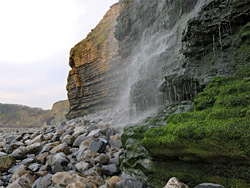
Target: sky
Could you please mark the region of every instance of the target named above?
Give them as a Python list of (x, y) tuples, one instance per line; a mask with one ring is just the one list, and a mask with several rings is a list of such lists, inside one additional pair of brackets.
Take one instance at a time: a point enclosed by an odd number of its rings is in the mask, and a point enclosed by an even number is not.
[(50, 109), (55, 101), (67, 99), (66, 85), (68, 73), (70, 69), (68, 62), (70, 49), (77, 43), (85, 38), (90, 31), (97, 25), (112, 4), (118, 2), (118, 0), (0, 0), (0, 103), (4, 103), (19, 104), (46, 109)]

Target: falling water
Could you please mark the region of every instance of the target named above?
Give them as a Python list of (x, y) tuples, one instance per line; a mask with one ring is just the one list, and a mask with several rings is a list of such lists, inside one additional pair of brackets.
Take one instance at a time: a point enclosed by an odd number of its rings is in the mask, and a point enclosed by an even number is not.
[[(162, 97), (168, 98), (168, 101), (177, 100), (181, 100), (185, 96), (190, 96), (192, 92), (192, 87), (197, 87), (186, 84), (185, 83), (182, 92), (184, 94), (180, 94), (175, 87), (167, 86), (166, 89), (168, 94), (163, 96), (159, 91), (160, 83), (164, 80), (164, 76), (171, 73), (179, 66), (184, 57), (180, 52), (182, 45), (181, 40), (183, 31), (187, 25), (187, 21), (197, 15), (203, 5), (210, 0), (205, 0), (181, 1), (180, 7), (177, 5), (179, 1), (163, 0), (159, 0), (156, 2), (147, 2), (144, 0), (136, 0), (135, 3), (136, 11), (140, 11), (146, 3), (156, 3), (157, 7), (152, 18), (154, 21), (152, 25), (144, 29), (144, 30), (136, 46), (134, 46), (130, 60), (129, 65), (126, 70), (127, 79), (127, 84), (123, 92), (123, 96), (121, 98), (121, 104), (123, 105), (132, 107), (138, 111), (144, 111), (156, 106), (161, 105), (162, 101)], [(191, 8), (187, 3), (194, 2)], [(137, 22), (137, 24), (142, 24), (142, 28), (144, 23)], [(172, 95), (174, 95), (174, 99), (172, 99)], [(167, 85), (171, 85), (168, 82)]]

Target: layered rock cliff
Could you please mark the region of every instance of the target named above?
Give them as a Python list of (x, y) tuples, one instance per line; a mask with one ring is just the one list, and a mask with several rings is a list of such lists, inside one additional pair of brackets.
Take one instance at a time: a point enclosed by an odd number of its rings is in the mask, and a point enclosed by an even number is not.
[[(69, 75), (68, 88), (70, 104), (70, 110), (69, 117), (76, 117), (113, 104), (119, 101), (128, 106), (132, 106), (137, 115), (154, 107), (161, 107), (156, 117), (150, 117), (139, 123), (126, 127), (122, 136), (122, 140), (125, 151), (122, 157), (122, 169), (136, 176), (146, 180), (154, 187), (163, 187), (167, 179), (173, 176), (178, 176), (183, 182), (192, 186), (201, 182), (210, 181), (222, 184), (228, 187), (249, 187), (249, 150), (248, 143), (250, 136), (247, 131), (250, 125), (249, 116), (249, 87), (250, 54), (249, 37), (250, 3), (246, 0), (160, 0), (156, 1), (146, 0), (119, 0), (120, 15), (117, 10), (117, 24), (112, 25), (112, 40), (115, 41), (116, 47), (113, 55), (110, 61), (112, 65), (121, 65), (112, 70), (98, 72), (102, 64), (90, 57), (86, 58), (81, 57), (88, 48), (88, 42), (100, 43), (91, 39), (93, 31), (88, 37), (73, 48), (71, 52), (70, 64), (72, 69)], [(103, 79), (106, 74), (115, 79)], [(93, 43), (93, 49), (97, 49)]]
[(122, 69), (121, 64), (120, 57), (118, 54), (118, 41), (115, 39), (114, 34), (116, 23), (116, 19), (119, 14), (120, 5), (115, 3), (105, 15), (98, 25), (90, 32), (86, 38), (77, 44), (71, 50), (69, 64), (72, 69), (69, 73), (67, 88), (70, 105), (70, 111), (67, 117), (70, 118), (78, 117), (85, 114), (94, 112), (103, 108), (111, 107), (118, 99), (119, 84), (121, 79), (119, 76)]

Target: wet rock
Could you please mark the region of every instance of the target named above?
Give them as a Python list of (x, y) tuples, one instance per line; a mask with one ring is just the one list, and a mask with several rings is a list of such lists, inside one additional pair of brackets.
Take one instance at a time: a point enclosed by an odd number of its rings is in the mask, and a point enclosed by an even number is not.
[(90, 150), (96, 153), (98, 152), (99, 153), (103, 153), (105, 151), (106, 145), (102, 140), (98, 139), (93, 139), (90, 144), (88, 148)]
[(113, 153), (113, 156), (116, 158), (118, 158), (124, 153), (123, 150), (119, 150), (118, 152)]
[(85, 135), (85, 134), (78, 136), (73, 144), (73, 147), (79, 147), (82, 142), (88, 139)]
[(178, 180), (178, 179), (174, 177), (170, 179), (169, 179), (168, 183), (163, 187), (166, 188), (180, 188), (178, 187), (184, 188), (188, 188), (190, 187), (186, 185)]
[(4, 172), (6, 171), (14, 165), (15, 165), (16, 162), (15, 157), (11, 156), (1, 156), (0, 159), (0, 172)]
[(208, 183), (204, 183), (200, 184), (194, 187), (197, 188), (226, 188), (223, 186), (218, 184)]
[(121, 140), (119, 136), (111, 136), (110, 139), (110, 145), (112, 149), (118, 149), (122, 148), (122, 144)]
[(113, 164), (109, 164), (111, 165), (104, 165), (102, 168), (102, 173), (107, 176), (111, 176), (116, 174), (120, 172), (119, 168), (115, 165)]

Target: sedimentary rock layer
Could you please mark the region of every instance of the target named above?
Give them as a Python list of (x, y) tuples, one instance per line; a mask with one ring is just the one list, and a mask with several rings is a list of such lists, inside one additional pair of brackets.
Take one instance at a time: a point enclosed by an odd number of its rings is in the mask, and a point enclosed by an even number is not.
[(95, 111), (101, 108), (105, 108), (106, 106), (111, 105), (117, 101), (117, 98), (119, 89), (119, 74), (122, 69), (120, 59), (118, 55), (118, 41), (115, 39), (114, 34), (116, 23), (116, 19), (119, 14), (119, 3), (113, 5), (96, 27), (96, 28), (91, 31), (86, 38), (77, 44), (71, 49), (69, 63), (71, 69), (68, 76), (68, 83), (67, 85), (68, 97), (70, 104), (70, 111), (67, 118), (79, 117), (78, 116)]

